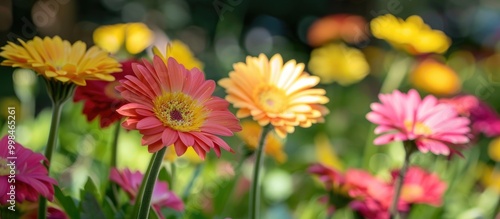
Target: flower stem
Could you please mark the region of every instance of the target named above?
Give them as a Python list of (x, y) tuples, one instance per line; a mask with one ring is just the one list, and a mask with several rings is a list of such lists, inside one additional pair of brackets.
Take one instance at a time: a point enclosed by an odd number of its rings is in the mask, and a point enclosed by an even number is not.
[[(144, 176), (142, 184), (145, 184), (144, 191), (144, 195), (140, 204), (139, 212), (137, 218), (140, 219), (148, 218), (149, 216), (150, 207), (153, 190), (157, 178), (159, 174), (160, 168), (166, 151), (166, 147), (163, 147), (160, 151), (156, 152), (151, 160), (150, 165), (151, 163), (151, 168), (149, 172)], [(137, 201), (140, 199), (136, 199)]]
[(112, 141), (111, 161), (110, 164), (111, 167), (116, 167), (117, 165), (118, 141), (119, 136), (121, 128), (121, 123), (119, 122), (118, 121), (115, 125), (114, 133)]
[[(137, 201), (139, 200), (142, 200), (144, 195), (146, 183), (145, 184), (146, 178), (143, 178), (143, 180), (140, 186), (137, 196), (135, 197), (135, 201), (132, 213), (131, 215), (131, 219), (136, 218), (139, 212), (142, 202)], [(145, 173), (146, 177), (147, 176), (150, 174), (153, 164), (153, 162), (150, 162)], [(151, 157), (151, 161), (153, 161), (155, 159), (156, 155), (156, 153)]]
[(404, 144), (405, 152), (405, 156), (403, 165), (395, 181), (394, 194), (391, 205), (390, 209), (391, 219), (393, 219), (397, 218), (398, 214), (398, 204), (401, 193), (402, 185), (403, 187), (404, 178), (408, 169), (410, 160), (410, 157), (415, 147), (416, 147), (414, 141), (404, 141), (403, 144)]
[[(47, 90), (50, 97), (52, 101), (52, 115), (51, 122), (47, 144), (45, 151), (45, 156), (47, 159), (45, 166), (47, 169), (48, 174), (50, 174), (50, 166), (54, 149), (55, 149), (57, 142), (59, 124), (60, 124), (61, 113), (64, 103), (72, 96), (75, 86), (74, 84), (68, 84), (55, 81), (46, 80)], [(46, 219), (47, 203), (47, 199), (41, 195), (39, 198), (38, 214), (38, 218), (42, 219)]]
[(260, 204), (258, 203), (260, 199), (260, 171), (262, 167), (263, 159), (263, 153), (265, 145), (265, 140), (267, 135), (272, 128), (270, 124), (263, 127), (259, 140), (257, 147), (256, 155), (256, 159), (254, 168), (252, 185), (250, 195), (250, 203), (249, 207), (250, 219), (255, 219), (260, 218), (260, 214), (259, 209)]

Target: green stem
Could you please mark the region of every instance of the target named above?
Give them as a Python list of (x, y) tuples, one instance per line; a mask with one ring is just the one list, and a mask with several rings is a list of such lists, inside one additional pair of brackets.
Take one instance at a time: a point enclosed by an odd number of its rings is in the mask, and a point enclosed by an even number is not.
[(120, 122), (116, 122), (115, 126), (114, 133), (112, 141), (111, 162), (110, 161), (111, 168), (117, 166), (117, 162), (118, 144), (118, 140), (121, 128), (121, 124)]
[(396, 219), (398, 215), (398, 204), (401, 193), (402, 185), (403, 187), (404, 178), (408, 169), (410, 160), (410, 157), (413, 151), (416, 147), (414, 141), (404, 141), (405, 155), (404, 162), (402, 167), (400, 170), (395, 182), (394, 193), (390, 209), (391, 219)]
[[(138, 215), (141, 203), (139, 200), (142, 200), (144, 195), (146, 183), (145, 182), (146, 177), (143, 177), (143, 181), (140, 186), (137, 196), (135, 197), (135, 201), (133, 210), (131, 216), (132, 219)], [(145, 176), (150, 175), (151, 170), (153, 165), (153, 162), (150, 162), (145, 173)], [(151, 161), (155, 159), (156, 155), (156, 153), (151, 157)]]
[(262, 160), (265, 144), (265, 140), (268, 133), (272, 129), (272, 125), (267, 125), (263, 127), (257, 147), (256, 154), (256, 159), (254, 168), (252, 185), (250, 195), (250, 203), (249, 207), (250, 219), (255, 219), (260, 218), (260, 214), (259, 210), (260, 204), (259, 205), (260, 195), (260, 172), (262, 168), (263, 158)]
[[(152, 159), (150, 163), (152, 163), (150, 171), (147, 175), (144, 176), (142, 184), (146, 184), (144, 188), (144, 195), (141, 202), (139, 210), (138, 219), (144, 219), (148, 218), (150, 210), (151, 200), (155, 183), (157, 178), (159, 174), (160, 168), (166, 151), (166, 147), (163, 147), (160, 151), (156, 152)], [(137, 201), (140, 199), (136, 199)]]
[(170, 190), (173, 190), (175, 182), (174, 184), (174, 182), (176, 171), (176, 166), (174, 161), (170, 163), (171, 176), (170, 178), (171, 180), (169, 186)]
[[(398, 89), (407, 73), (408, 66), (412, 59), (407, 57), (402, 58), (397, 60), (393, 62), (389, 69), (381, 87), (380, 93), (387, 93), (393, 91), (394, 89)], [(369, 162), (371, 157), (378, 152), (378, 147), (373, 147), (373, 141), (375, 137), (373, 131), (376, 125), (371, 124), (369, 129), (369, 133), (365, 144), (365, 148), (363, 156), (362, 164), (364, 168), (369, 168)]]
[[(52, 157), (53, 152), (55, 147), (56, 147), (57, 137), (61, 114), (63, 104), (55, 102), (53, 105), (52, 112), (51, 124), (48, 139), (47, 146), (45, 152), (45, 158), (46, 156), (48, 162), (45, 163), (48, 173), (50, 170), (50, 164)], [(44, 219), (46, 218), (47, 204), (47, 200), (44, 196), (40, 196), (39, 201), (38, 214), (38, 218)]]
[(192, 188), (193, 187), (196, 180), (200, 175), (202, 168), (203, 170), (203, 165), (201, 164), (197, 164), (195, 168), (194, 172), (189, 182), (189, 183), (185, 189), (183, 193), (183, 194), (182, 198), (185, 203), (187, 203), (187, 200)]
[(395, 61), (391, 66), (383, 83), (381, 88), (380, 93), (387, 93), (392, 91), (393, 90), (398, 88), (406, 75), (406, 73), (408, 70), (408, 65), (411, 60), (410, 58), (405, 57)]

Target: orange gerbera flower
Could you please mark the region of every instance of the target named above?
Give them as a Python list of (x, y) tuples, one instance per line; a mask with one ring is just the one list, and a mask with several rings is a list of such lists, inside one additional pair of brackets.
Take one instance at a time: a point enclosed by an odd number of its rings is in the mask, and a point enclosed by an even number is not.
[(53, 78), (62, 82), (71, 82), (77, 85), (86, 86), (86, 80), (97, 80), (112, 81), (116, 79), (110, 73), (121, 72), (120, 64), (114, 59), (109, 57), (108, 53), (95, 46), (86, 51), (86, 43), (79, 41), (71, 45), (69, 41), (63, 40), (58, 36), (52, 38), (46, 37), (42, 40), (40, 37), (36, 37), (32, 40), (25, 42), (19, 38), (20, 45), (10, 42), (6, 46), (2, 47), (3, 52), (0, 52), (0, 56), (6, 58), (0, 65), (31, 69), (48, 79)]
[(263, 53), (258, 57), (247, 57), (246, 63), (237, 63), (233, 65), (234, 71), (230, 72), (229, 78), (225, 78), (219, 81), (219, 85), (225, 88), (227, 93), (226, 100), (233, 103), (234, 107), (239, 108), (237, 115), (240, 118), (251, 116), (262, 126), (269, 124), (273, 125), (276, 131), (281, 137), (285, 137), (287, 133), (293, 133), (296, 126), (309, 127), (314, 123), (325, 121), (323, 117), (328, 113), (327, 108), (321, 105), (330, 101), (325, 95), (325, 89), (312, 89), (312, 87), (318, 84), (320, 80), (317, 76), (311, 76), (307, 73), (303, 72), (305, 65), (301, 63), (297, 64), (295, 60), (291, 60), (284, 64), (281, 55), (276, 54), (269, 60)]
[(205, 80), (204, 74), (196, 68), (189, 70), (172, 58), (168, 58), (168, 66), (164, 63), (160, 57), (154, 56), (153, 64), (144, 60), (143, 65), (137, 64), (132, 66), (135, 76), (127, 76), (117, 88), (123, 98), (130, 102), (117, 110), (121, 115), (128, 117), (122, 124), (126, 129), (136, 129), (143, 135), (142, 144), (147, 145), (149, 152), (153, 153), (167, 146), (173, 145), (178, 156), (184, 154), (188, 147), (192, 147), (201, 158), (205, 157), (206, 152), (213, 148), (218, 156), (220, 156), (220, 148), (230, 151), (232, 150), (227, 143), (216, 135), (230, 136), (234, 133), (241, 130), (238, 119), (228, 110), (229, 104), (226, 100), (211, 95), (216, 87), (214, 80)]

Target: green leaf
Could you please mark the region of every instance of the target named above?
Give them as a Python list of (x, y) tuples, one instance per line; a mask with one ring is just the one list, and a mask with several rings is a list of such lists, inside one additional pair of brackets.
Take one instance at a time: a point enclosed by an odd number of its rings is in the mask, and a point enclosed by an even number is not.
[(83, 219), (95, 219), (106, 218), (106, 217), (98, 202), (96, 198), (93, 194), (89, 192), (81, 191), (82, 192), (81, 211), (80, 217)]
[(158, 180), (160, 181), (167, 182), (169, 186), (169, 188), (172, 184), (172, 178), (170, 174), (168, 172), (165, 166), (163, 166), (160, 171), (158, 176)]
[(123, 219), (125, 216), (124, 212), (119, 209), (115, 208), (113, 201), (108, 197), (105, 197), (103, 204), (103, 211), (106, 216), (106, 218)]
[(101, 202), (102, 199), (99, 190), (90, 177), (89, 177), (84, 187), (84, 191), (87, 193), (91, 193), (98, 202)]
[(76, 219), (80, 219), (79, 211), (77, 206), (74, 200), (69, 196), (64, 195), (60, 188), (58, 186), (54, 186), (55, 193), (55, 197), (59, 202), (61, 206), (65, 212), (69, 217), (69, 218)]

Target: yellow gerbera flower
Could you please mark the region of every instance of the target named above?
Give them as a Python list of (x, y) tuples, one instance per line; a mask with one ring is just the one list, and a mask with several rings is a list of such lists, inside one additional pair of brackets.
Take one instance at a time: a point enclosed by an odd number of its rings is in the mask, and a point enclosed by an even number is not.
[(370, 23), (372, 34), (377, 38), (385, 40), (398, 49), (402, 49), (412, 54), (437, 53), (444, 53), (449, 48), (451, 41), (442, 31), (431, 29), (428, 25), (424, 23), (421, 17), (415, 15), (408, 17), (405, 21), (390, 14), (386, 14), (373, 19)]
[[(270, 132), (266, 137), (265, 141), (264, 152), (268, 155), (274, 158), (278, 163), (284, 163), (287, 159), (287, 154), (283, 150), (284, 140), (274, 133)], [(245, 143), (251, 150), (256, 150), (260, 134), (261, 134), (262, 128), (259, 124), (253, 121), (244, 121), (241, 123), (242, 129), (243, 127), (242, 131), (237, 133), (237, 134)]]
[(361, 81), (369, 73), (370, 69), (368, 64), (362, 52), (357, 49), (349, 47), (342, 43), (338, 43), (334, 44), (329, 44), (323, 47), (318, 48), (312, 51), (310, 60), (308, 64), (311, 72), (321, 78), (321, 83), (330, 83), (335, 81), (342, 85), (347, 85)]
[(284, 64), (281, 55), (277, 54), (273, 56), (270, 60), (263, 54), (258, 57), (252, 57), (248, 56), (245, 63), (240, 62), (233, 65), (234, 71), (229, 73), (229, 78), (222, 79), (218, 82), (220, 86), (225, 87), (227, 94), (226, 99), (233, 104), (235, 108), (240, 108), (236, 114), (240, 118), (251, 116), (262, 126), (270, 124), (275, 128), (276, 133), (283, 137), (288, 133), (294, 132), (295, 126), (308, 127), (315, 123), (324, 121), (324, 116), (329, 112), (327, 108), (321, 105), (326, 103), (330, 100), (325, 96), (325, 89), (313, 89), (311, 88), (319, 83), (319, 77), (311, 76), (307, 73), (303, 72), (305, 65), (301, 63), (297, 64), (295, 60), (291, 60)]
[(490, 142), (488, 149), (488, 153), (491, 159), (497, 162), (500, 162), (500, 137), (496, 138)]
[(483, 163), (479, 163), (478, 166), (478, 173), (480, 173), (480, 181), (483, 185), (487, 187), (492, 188), (499, 193), (500, 193), (500, 171), (496, 170), (494, 167), (487, 165)]
[(128, 23), (124, 24), (105, 25), (100, 27), (95, 30), (93, 34), (94, 43), (100, 47), (112, 53), (117, 53), (124, 45), (127, 52), (131, 54), (137, 54), (143, 51), (150, 46), (153, 41), (153, 32), (143, 23)]
[(167, 44), (166, 53), (165, 57), (157, 47), (153, 47), (153, 53), (158, 56), (166, 63), (167, 63), (168, 58), (171, 57), (175, 58), (180, 64), (184, 65), (186, 69), (190, 70), (194, 68), (197, 68), (201, 70), (203, 69), (203, 63), (196, 59), (191, 51), (187, 45), (182, 42), (178, 40), (173, 40)]
[(78, 41), (72, 45), (67, 40), (62, 40), (58, 35), (52, 38), (46, 37), (42, 40), (40, 37), (36, 37), (32, 40), (25, 42), (19, 38), (20, 45), (10, 42), (5, 46), (1, 48), (0, 56), (6, 58), (0, 65), (31, 69), (48, 79), (53, 78), (62, 82), (71, 82), (77, 85), (86, 86), (86, 80), (97, 80), (112, 81), (115, 79), (110, 73), (121, 72), (120, 64), (114, 59), (108, 56), (108, 53), (95, 46), (86, 51), (86, 43)]
[(458, 93), (461, 89), (461, 82), (459, 77), (455, 71), (448, 66), (432, 59), (428, 58), (420, 62), (410, 75), (410, 81), (416, 88), (421, 89), (433, 94), (438, 95), (450, 95)]

